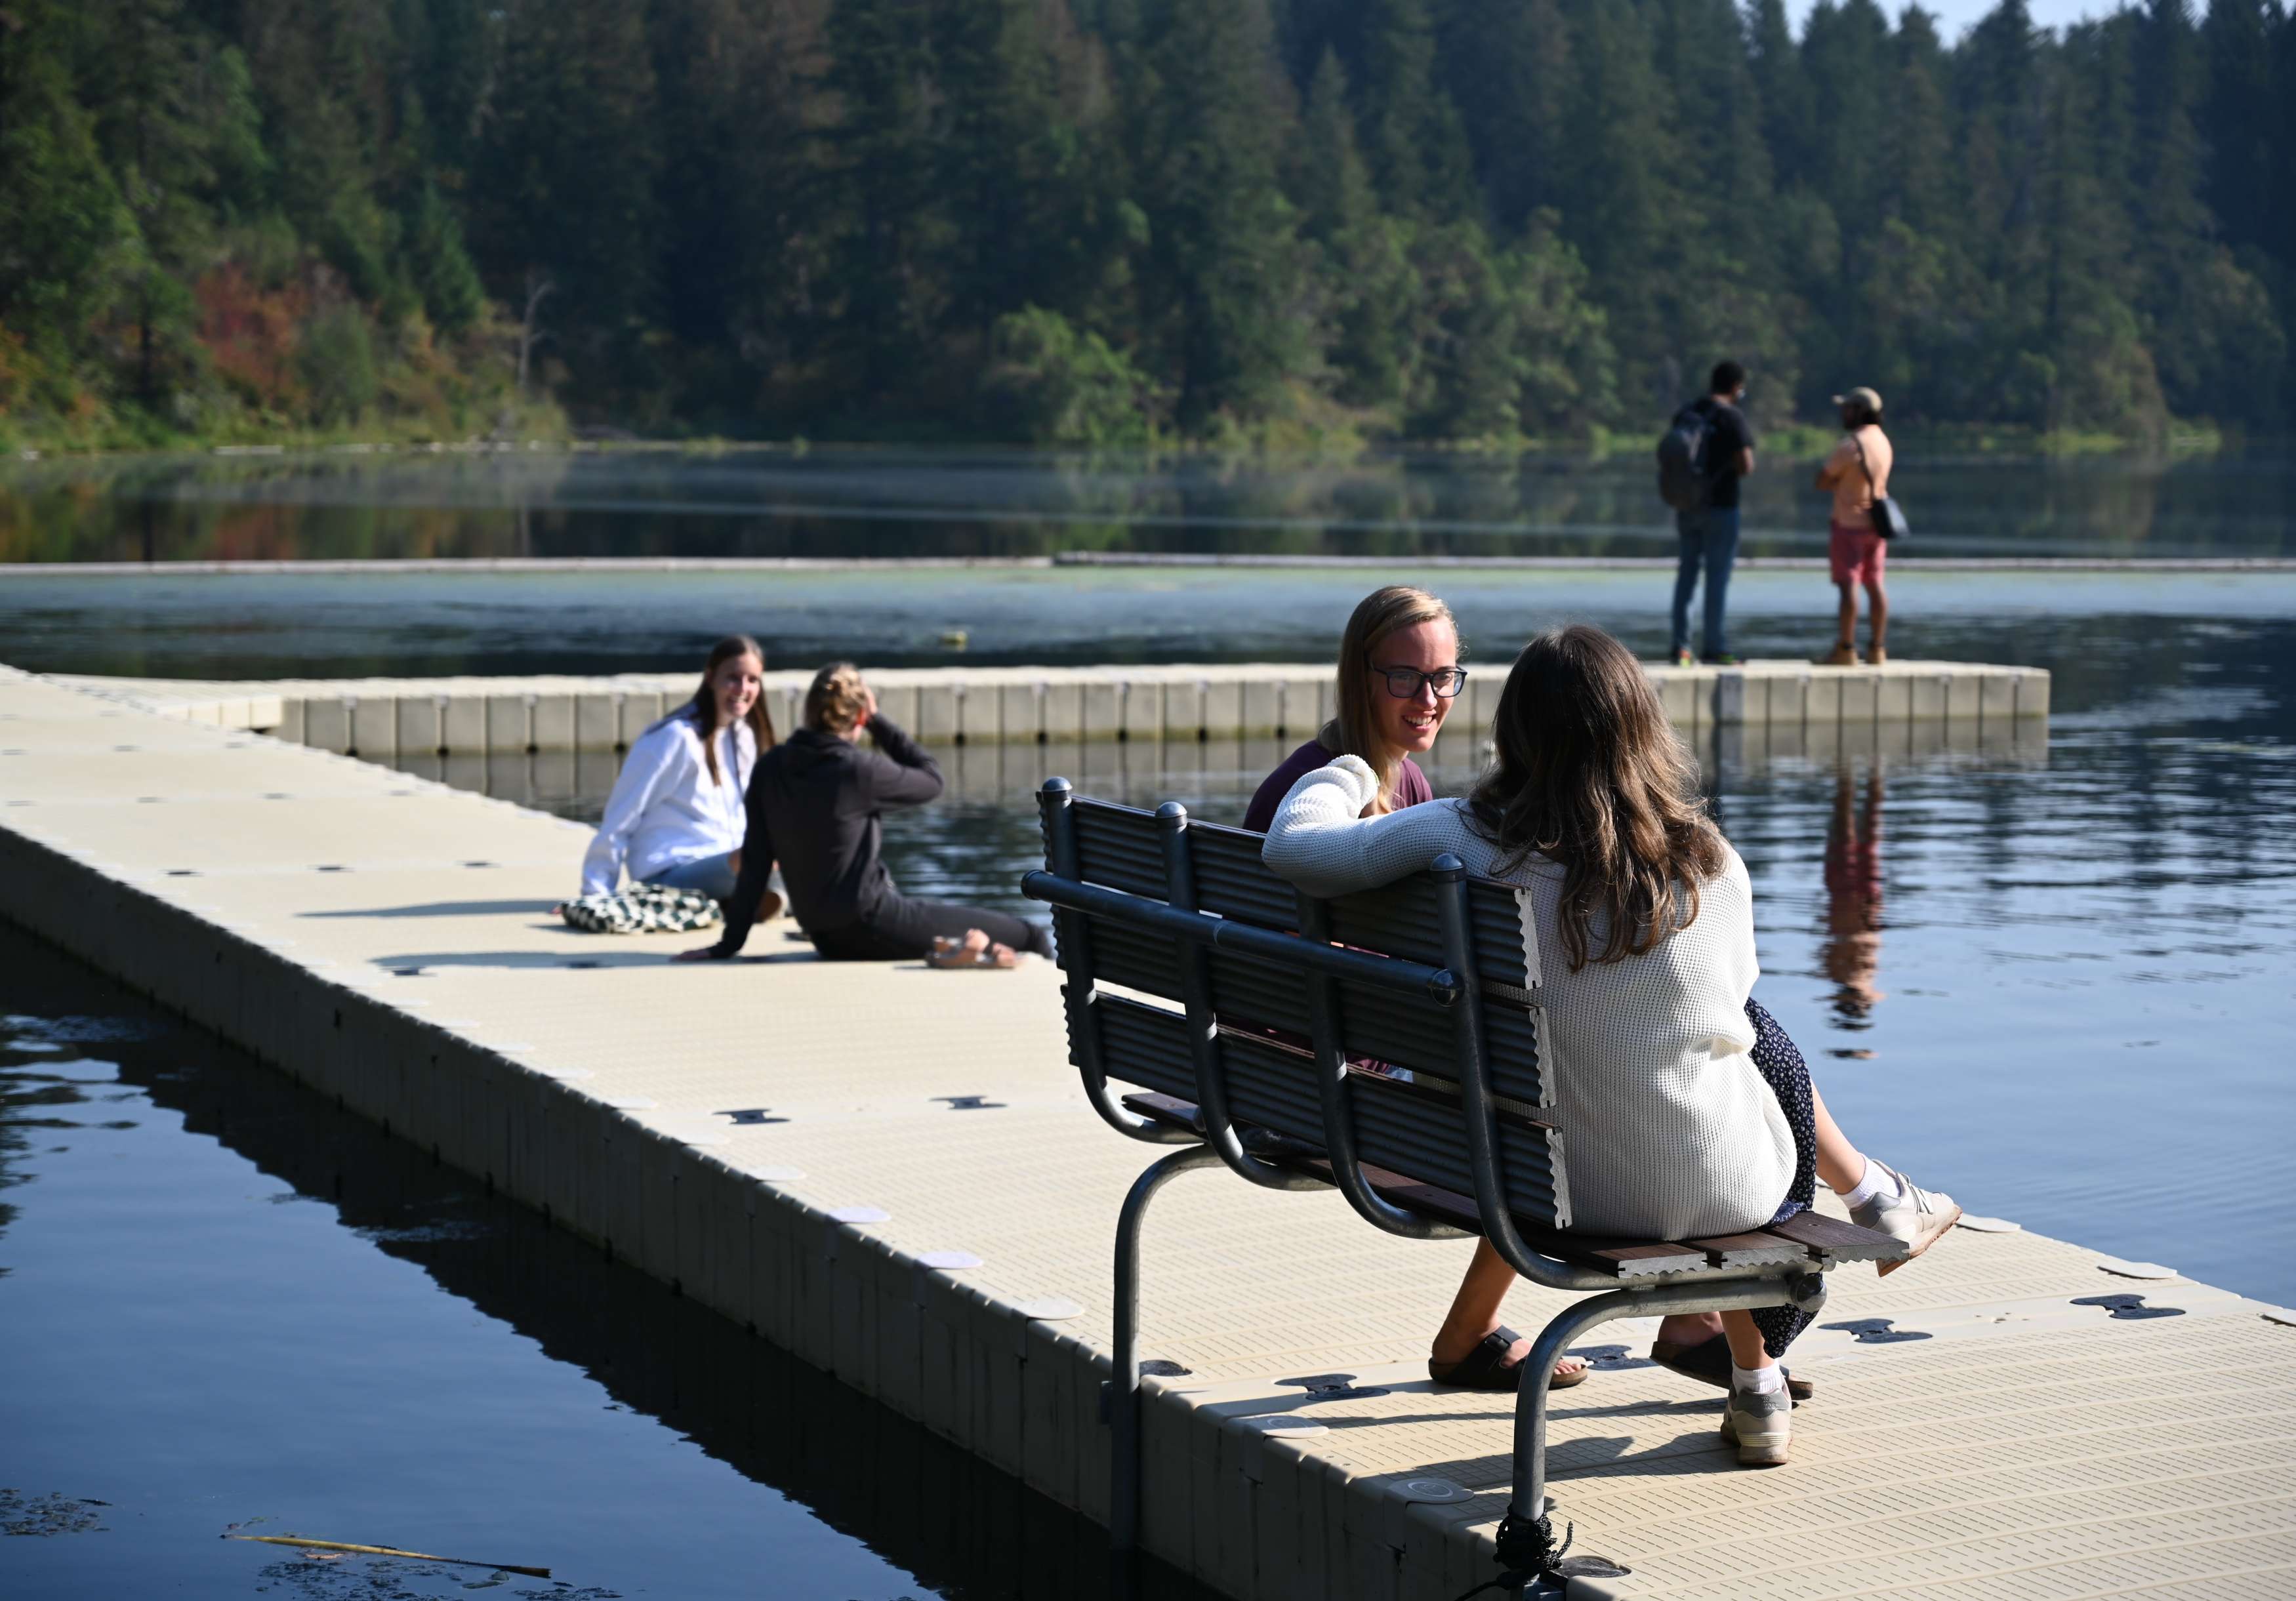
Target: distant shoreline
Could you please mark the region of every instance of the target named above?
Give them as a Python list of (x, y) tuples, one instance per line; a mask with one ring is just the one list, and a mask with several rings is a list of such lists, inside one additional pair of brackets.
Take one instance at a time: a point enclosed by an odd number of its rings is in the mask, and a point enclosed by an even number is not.
[[(721, 557), (321, 559), (306, 560), (72, 561), (0, 563), (0, 578), (53, 576), (388, 576), (426, 573), (502, 574), (870, 571), (948, 569), (1048, 570), (1056, 568), (1492, 569), (1570, 571), (1673, 571), (1674, 557), (1536, 556), (1377, 556), (1079, 552), (1013, 557), (758, 558)], [(1922, 557), (1893, 557), (1891, 570), (1905, 573), (1992, 572), (2296, 574), (2296, 558)], [(1816, 556), (1741, 556), (1737, 570), (1824, 571), (1828, 559)]]

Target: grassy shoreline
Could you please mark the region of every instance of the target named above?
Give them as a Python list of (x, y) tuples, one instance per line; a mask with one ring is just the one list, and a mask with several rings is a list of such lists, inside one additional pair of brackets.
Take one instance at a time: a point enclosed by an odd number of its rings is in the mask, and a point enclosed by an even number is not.
[[(894, 451), (931, 454), (1004, 455), (1045, 461), (1154, 462), (1171, 460), (1346, 462), (1430, 459), (1492, 462), (1525, 458), (1599, 461), (1647, 453), (1653, 440), (1641, 435), (1598, 429), (1587, 439), (1534, 438), (1440, 442), (1349, 437), (1313, 442), (1161, 441), (1152, 446), (1095, 449), (946, 438), (813, 439), (802, 435), (775, 437), (713, 434), (586, 437), (554, 404), (527, 407), (515, 427), (447, 439), (429, 429), (297, 429), (272, 433), (236, 430), (222, 437), (185, 435), (122, 443), (0, 436), (0, 465), (57, 460), (224, 459), (305, 455), (473, 454), (511, 453), (709, 454), (775, 451), (800, 458), (816, 453)], [(2070, 430), (2037, 430), (1972, 424), (1913, 428), (1894, 436), (1901, 451), (1936, 456), (2070, 459), (2121, 455), (2143, 459), (2206, 458), (2256, 442), (2203, 422), (2178, 425), (2159, 438)], [(1759, 445), (1764, 453), (1790, 458), (1822, 455), (1839, 435), (1832, 427), (1798, 422), (1766, 430)]]

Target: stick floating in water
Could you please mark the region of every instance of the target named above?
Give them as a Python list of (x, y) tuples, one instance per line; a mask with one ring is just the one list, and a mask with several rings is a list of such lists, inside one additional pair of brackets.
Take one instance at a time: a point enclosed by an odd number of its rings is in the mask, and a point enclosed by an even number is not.
[(552, 1577), (550, 1568), (447, 1557), (404, 1549), (371, 1545), (354, 1544), (288, 1536), (252, 1536), (233, 1533), (226, 1538), (254, 1542), (339, 1552), (393, 1556), (464, 1565), (479, 1566), (540, 1578)]

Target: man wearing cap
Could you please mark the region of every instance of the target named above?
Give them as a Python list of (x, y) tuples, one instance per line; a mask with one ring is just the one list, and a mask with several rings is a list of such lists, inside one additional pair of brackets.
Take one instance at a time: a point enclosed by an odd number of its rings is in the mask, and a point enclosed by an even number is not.
[(1883, 582), (1887, 544), (1873, 527), (1871, 513), (1876, 497), (1885, 495), (1894, 452), (1880, 424), (1883, 401), (1874, 389), (1861, 386), (1832, 398), (1840, 408), (1845, 435), (1817, 471), (1816, 486), (1833, 494), (1829, 550), (1831, 575), (1839, 593), (1838, 639), (1831, 653), (1817, 659), (1821, 665), (1856, 666), (1857, 590), (1862, 586), (1869, 600), (1871, 643), (1865, 662), (1876, 666), (1887, 661), (1885, 641), (1889, 608)]

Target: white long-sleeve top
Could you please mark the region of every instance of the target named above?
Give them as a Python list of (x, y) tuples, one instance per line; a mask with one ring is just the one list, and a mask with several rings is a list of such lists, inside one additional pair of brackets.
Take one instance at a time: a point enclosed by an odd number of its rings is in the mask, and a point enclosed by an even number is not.
[[(1645, 954), (1569, 971), (1556, 918), (1565, 870), (1540, 857), (1502, 875), (1502, 853), (1473, 828), (1460, 800), (1438, 800), (1369, 819), (1358, 815), (1375, 792), (1376, 778), (1359, 758), (1346, 755), (1299, 780), (1277, 811), (1262, 853), (1268, 868), (1319, 897), (1389, 883), (1452, 853), (1473, 873), (1516, 885), (1532, 979), (1544, 992), (1541, 1054), (1562, 1140), (1573, 1229), (1642, 1238), (1680, 1239), (1744, 1231), (1767, 1224), (1786, 1197), (1796, 1166), (1792, 1131), (1776, 1099), (1749, 1056), (1756, 1039), (1744, 1008), (1758, 974), (1749, 874), (1734, 849), (1721, 875), (1702, 886), (1698, 918)], [(1603, 930), (1597, 918), (1590, 942), (1599, 947)]]
[(646, 731), (631, 747), (583, 862), (582, 894), (614, 891), (626, 864), (633, 880), (640, 881), (682, 862), (724, 854), (741, 848), (746, 826), (744, 792), (758, 754), (754, 734), (744, 722), (718, 731), (721, 781), (712, 782), (698, 727), (690, 715), (674, 715)]

